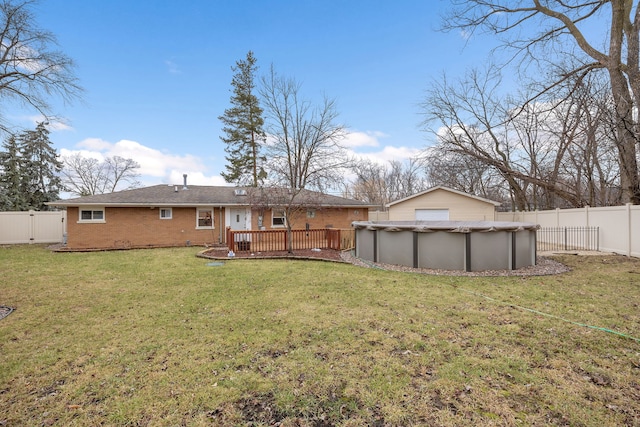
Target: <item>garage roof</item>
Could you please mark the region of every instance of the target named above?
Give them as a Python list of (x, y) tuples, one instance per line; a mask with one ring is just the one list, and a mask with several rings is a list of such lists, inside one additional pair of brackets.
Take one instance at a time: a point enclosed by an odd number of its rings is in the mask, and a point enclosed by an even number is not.
[(443, 186), (437, 186), (424, 191), (408, 197), (403, 198), (387, 204), (386, 207), (389, 207), (406, 201), (438, 190), (442, 190), (450, 192), (455, 194), (473, 199), (496, 206), (500, 206), (502, 203), (480, 197), (468, 194), (461, 191), (456, 190)]

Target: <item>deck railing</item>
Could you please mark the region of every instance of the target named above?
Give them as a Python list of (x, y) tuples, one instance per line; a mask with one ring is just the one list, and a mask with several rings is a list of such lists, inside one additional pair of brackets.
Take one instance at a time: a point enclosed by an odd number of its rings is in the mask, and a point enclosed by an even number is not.
[(537, 230), (537, 251), (568, 250), (582, 250), (599, 251), (599, 227), (545, 227)]
[(354, 242), (354, 230), (350, 229), (342, 229), (325, 228), (325, 229), (291, 230), (291, 248), (289, 248), (289, 241), (287, 229), (277, 230), (227, 230), (227, 244), (229, 249), (235, 252), (242, 252), (246, 251), (255, 252), (266, 252), (311, 249), (315, 248), (341, 250), (353, 248)]

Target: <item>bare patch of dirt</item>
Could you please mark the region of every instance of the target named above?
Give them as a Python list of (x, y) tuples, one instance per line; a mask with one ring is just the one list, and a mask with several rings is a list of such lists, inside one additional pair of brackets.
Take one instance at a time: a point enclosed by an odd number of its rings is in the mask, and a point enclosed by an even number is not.
[(333, 427), (337, 425), (335, 420), (329, 419), (323, 416), (306, 416), (302, 414), (292, 415), (288, 415), (280, 410), (272, 393), (257, 393), (242, 398), (232, 403), (228, 403), (217, 409), (209, 412), (208, 417), (221, 425), (237, 425), (256, 426), (260, 425), (277, 426), (324, 427)]

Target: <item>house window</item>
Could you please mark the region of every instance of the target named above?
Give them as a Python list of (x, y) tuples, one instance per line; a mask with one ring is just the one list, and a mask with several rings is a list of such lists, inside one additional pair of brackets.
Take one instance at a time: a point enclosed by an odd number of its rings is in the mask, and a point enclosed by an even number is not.
[(100, 208), (82, 209), (82, 207), (79, 211), (79, 222), (105, 222), (105, 217), (104, 208)]
[(172, 208), (161, 208), (159, 211), (159, 215), (160, 219), (172, 219)]
[(279, 211), (275, 210), (272, 214), (272, 227), (283, 227), (286, 225), (286, 221), (285, 212), (283, 211)]
[(449, 209), (415, 209), (415, 219), (418, 221), (449, 221)]
[(197, 228), (213, 228), (213, 209), (197, 209)]
[(307, 215), (306, 213), (307, 218), (315, 218), (316, 214), (316, 211), (314, 209), (310, 209), (308, 210), (307, 211)]

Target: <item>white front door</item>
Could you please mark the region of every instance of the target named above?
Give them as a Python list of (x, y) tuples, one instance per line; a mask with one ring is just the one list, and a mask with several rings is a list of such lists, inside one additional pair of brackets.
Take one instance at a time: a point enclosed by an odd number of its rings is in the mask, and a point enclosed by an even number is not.
[(230, 209), (230, 213), (229, 224), (232, 230), (246, 230), (250, 229), (249, 221), (250, 219), (246, 208), (241, 208), (239, 209)]

